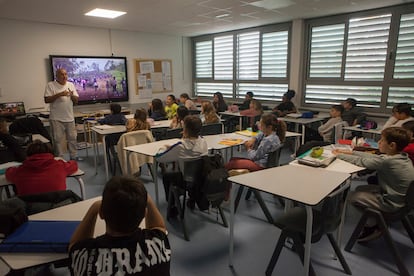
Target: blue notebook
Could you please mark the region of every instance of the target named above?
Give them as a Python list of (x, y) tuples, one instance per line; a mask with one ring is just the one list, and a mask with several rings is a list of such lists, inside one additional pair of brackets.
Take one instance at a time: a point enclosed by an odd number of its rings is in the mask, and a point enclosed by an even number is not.
[(11, 234), (6, 237), (4, 241), (0, 243), (0, 252), (45, 252), (62, 253), (67, 252), (69, 242), (73, 233), (81, 221), (28, 221), (23, 224)]

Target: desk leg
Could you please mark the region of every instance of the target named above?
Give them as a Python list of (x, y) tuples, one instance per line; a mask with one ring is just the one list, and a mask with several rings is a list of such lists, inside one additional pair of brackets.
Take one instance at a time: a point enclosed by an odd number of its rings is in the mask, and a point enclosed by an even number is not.
[(306, 128), (304, 123), (303, 125), (302, 123), (302, 146), (305, 142), (305, 128)]
[(95, 170), (95, 174), (96, 176), (98, 172), (97, 169), (97, 160), (98, 156), (97, 147), (98, 147), (97, 142), (97, 134), (94, 130), (92, 135), (93, 137), (93, 141), (94, 157), (94, 164)]
[(77, 176), (74, 178), (78, 181), (80, 189), (82, 200), (85, 200), (86, 199), (85, 190), (83, 179), (79, 176)]
[(106, 147), (106, 143), (105, 139), (106, 135), (103, 135), (102, 140), (103, 138), (103, 147), (104, 163), (105, 167), (106, 179), (108, 182), (109, 178), (108, 165), (107, 154)]
[(239, 118), (240, 131), (244, 130), (243, 129), (243, 124), (242, 126), (243, 122), (243, 118), (241, 115)]
[(157, 171), (158, 161), (157, 163), (155, 156), (154, 159), (152, 166), (152, 171), (153, 179), (155, 187), (155, 193), (156, 205), (159, 206), (159, 199), (158, 182), (158, 178)]
[(313, 216), (312, 207), (307, 205), (306, 206), (307, 219), (306, 224), (306, 234), (305, 245), (304, 262), (304, 266), (305, 274), (303, 275), (307, 276), (309, 275), (310, 261), (311, 240), (312, 234)]
[(230, 225), (229, 229), (230, 233), (229, 250), (229, 266), (232, 267), (233, 267), (233, 263), (234, 247), (234, 217), (235, 205), (234, 198), (235, 194), (234, 183), (232, 183), (233, 189), (231, 190), (230, 199)]

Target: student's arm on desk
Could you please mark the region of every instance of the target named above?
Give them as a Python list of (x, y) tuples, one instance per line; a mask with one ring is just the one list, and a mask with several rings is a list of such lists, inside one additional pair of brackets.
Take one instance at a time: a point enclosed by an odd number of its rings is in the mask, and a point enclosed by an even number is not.
[[(337, 158), (352, 163), (352, 164), (372, 170), (378, 170), (381, 166), (384, 160), (380, 155), (369, 153), (354, 151), (353, 150), (352, 154), (347, 154), (341, 153), (337, 155)], [(335, 150), (334, 153), (336, 152)]]
[(150, 195), (148, 193), (147, 200), (147, 210), (145, 218), (145, 224), (147, 229), (157, 229), (165, 233), (167, 233), (166, 227), (163, 218), (155, 204), (152, 199)]
[(70, 251), (71, 247), (78, 242), (86, 239), (93, 238), (94, 233), (95, 229), (96, 221), (99, 211), (100, 210), (102, 201), (98, 200), (99, 201), (94, 202), (89, 209), (72, 236), (71, 240), (70, 241), (68, 251)]

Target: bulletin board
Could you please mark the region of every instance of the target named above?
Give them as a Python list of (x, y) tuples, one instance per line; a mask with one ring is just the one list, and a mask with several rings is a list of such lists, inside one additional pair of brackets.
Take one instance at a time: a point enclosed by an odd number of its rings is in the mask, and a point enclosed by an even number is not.
[(152, 93), (172, 92), (172, 61), (168, 59), (135, 59), (134, 65), (135, 69), (136, 93), (140, 98), (152, 98)]

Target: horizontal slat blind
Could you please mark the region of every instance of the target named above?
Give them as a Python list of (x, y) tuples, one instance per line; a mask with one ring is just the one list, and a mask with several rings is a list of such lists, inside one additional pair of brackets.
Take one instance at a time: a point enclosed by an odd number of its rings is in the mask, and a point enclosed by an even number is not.
[(351, 97), (356, 99), (358, 102), (358, 106), (373, 107), (378, 107), (380, 106), (382, 87), (380, 86), (356, 86), (334, 85), (306, 85), (306, 96), (305, 103), (309, 104), (316, 103), (320, 103), (332, 105), (333, 104), (338, 104), (347, 98)]
[(337, 24), (333, 25), (312, 27), (311, 34), (310, 67), (309, 72), (309, 78), (339, 78), (341, 75), (341, 71), (343, 52), (344, 36), (345, 24)]
[(239, 80), (258, 80), (259, 74), (259, 46), (260, 32), (251, 32), (249, 33), (243, 33), (237, 35), (237, 74)]
[(349, 22), (349, 27), (347, 48), (345, 68), (345, 79), (362, 79), (367, 80), (380, 79), (380, 80), (384, 78), (385, 63), (387, 55), (388, 38), (391, 18), (391, 14), (384, 14), (386, 15), (372, 16), (368, 17), (351, 19)]
[(271, 99), (281, 101), (283, 95), (288, 89), (288, 84), (271, 84), (249, 83), (239, 83), (237, 87), (237, 98), (242, 99), (245, 97), (246, 92), (250, 91), (254, 91), (254, 98), (261, 100), (267, 100)]
[(212, 41), (203, 41), (201, 42), (197, 42), (195, 45), (195, 63), (196, 77), (199, 78), (211, 78), (212, 76)]
[(199, 96), (212, 97), (215, 92), (221, 92), (225, 98), (232, 98), (233, 94), (233, 85), (230, 83), (195, 83), (195, 95)]
[(262, 36), (262, 54), (261, 65), (262, 69), (261, 76), (264, 78), (270, 78), (274, 77), (283, 78), (287, 77), (288, 38), (288, 31), (282, 31), (278, 32), (264, 33)]
[(233, 38), (232, 34), (227, 36), (214, 37), (214, 79), (219, 80), (233, 80)]
[(388, 96), (387, 107), (391, 107), (398, 103), (407, 103), (414, 104), (414, 91), (413, 87), (390, 87)]
[[(395, 64), (394, 75), (394, 79), (414, 79), (414, 14), (407, 14), (401, 16), (401, 20), (399, 32)], [(412, 93), (414, 94), (414, 90)]]

